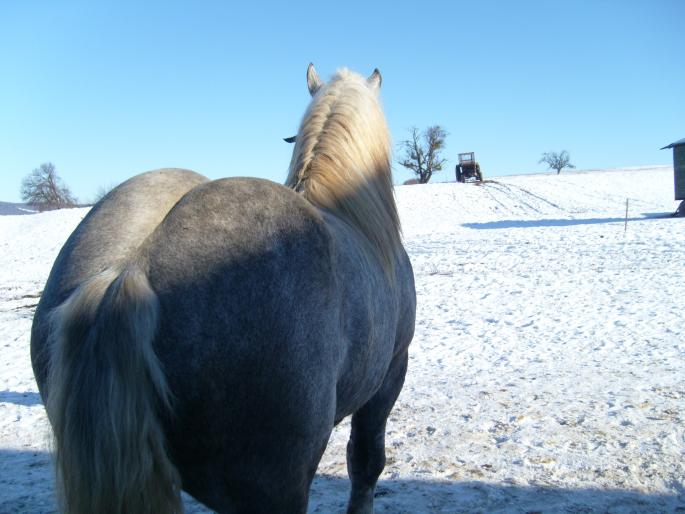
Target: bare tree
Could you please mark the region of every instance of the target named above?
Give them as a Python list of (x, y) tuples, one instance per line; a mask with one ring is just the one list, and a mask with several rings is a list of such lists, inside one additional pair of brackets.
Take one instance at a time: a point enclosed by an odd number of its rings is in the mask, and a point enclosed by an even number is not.
[(109, 184), (100, 186), (97, 190), (94, 196), (92, 204), (98, 203), (101, 200), (112, 190), (117, 186), (114, 182)]
[(539, 163), (546, 163), (549, 169), (553, 169), (557, 170), (557, 174), (559, 174), (563, 168), (575, 168), (575, 166), (570, 163), (570, 157), (567, 151), (564, 150), (559, 153), (555, 152), (547, 152), (543, 153)]
[(413, 171), (417, 176), (419, 183), (427, 183), (431, 178), (433, 173), (441, 170), (446, 160), (440, 157), (440, 153), (444, 148), (446, 132), (441, 126), (435, 125), (428, 128), (421, 134), (416, 127), (412, 127), (411, 132), (411, 139), (400, 142), (400, 146), (405, 152), (404, 158), (400, 162), (401, 165)]
[(62, 179), (57, 175), (55, 166), (51, 163), (43, 163), (22, 180), (21, 189), (21, 196), (24, 201), (36, 207), (41, 211), (76, 206), (76, 200), (67, 186), (63, 184)]

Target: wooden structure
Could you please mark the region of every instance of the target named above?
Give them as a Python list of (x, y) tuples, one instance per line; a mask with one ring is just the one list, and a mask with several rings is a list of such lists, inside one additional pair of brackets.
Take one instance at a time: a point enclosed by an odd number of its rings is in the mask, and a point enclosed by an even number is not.
[(481, 183), (483, 179), (479, 164), (476, 161), (474, 152), (458, 153), (459, 162), (455, 168), (455, 173), (457, 182), (466, 182), (466, 178), (472, 178)]
[(675, 214), (679, 216), (685, 216), (685, 138), (684, 138), (662, 148), (663, 149), (673, 148), (674, 187), (675, 197), (676, 200), (683, 200), (677, 210)]

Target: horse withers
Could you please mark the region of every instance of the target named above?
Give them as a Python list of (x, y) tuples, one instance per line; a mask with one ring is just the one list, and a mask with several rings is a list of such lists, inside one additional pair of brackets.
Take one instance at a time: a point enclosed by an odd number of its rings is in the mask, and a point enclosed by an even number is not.
[(53, 267), (34, 318), (30, 348), (34, 371), (53, 431), (60, 509), (71, 514), (181, 513), (181, 488), (218, 513), (306, 513), (310, 485), (335, 423), (352, 414), (352, 426), (347, 455), (351, 489), (348, 513), (372, 513), (374, 488), (385, 462), (384, 437), (386, 420), (403, 385), (415, 317), (415, 296), (412, 269), (402, 244), (391, 179), (389, 133), (378, 100), (381, 78), (377, 70), (367, 79), (342, 69), (327, 83), (322, 83), (311, 64), (306, 74), (312, 101), (301, 121), (285, 186), (250, 177), (210, 180), (189, 170), (167, 169), (148, 172), (124, 182), (93, 207), (62, 248)]

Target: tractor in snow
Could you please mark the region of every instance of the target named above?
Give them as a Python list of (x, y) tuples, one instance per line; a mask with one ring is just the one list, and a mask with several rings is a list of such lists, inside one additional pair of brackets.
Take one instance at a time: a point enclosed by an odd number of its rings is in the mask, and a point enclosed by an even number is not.
[(456, 180), (463, 183), (467, 181), (467, 179), (474, 179), (471, 181), (482, 182), (483, 178), (480, 166), (476, 161), (474, 152), (458, 153), (459, 162), (455, 168)]

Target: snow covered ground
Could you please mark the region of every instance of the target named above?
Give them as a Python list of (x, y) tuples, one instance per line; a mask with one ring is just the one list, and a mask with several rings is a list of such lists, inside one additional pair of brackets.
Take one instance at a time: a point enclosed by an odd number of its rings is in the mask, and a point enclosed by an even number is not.
[[(397, 187), (397, 194), (406, 245), (414, 266), (418, 298), (417, 324), (406, 385), (389, 420), (386, 444), (388, 461), (377, 490), (376, 513), (580, 513), (685, 512), (685, 224), (685, 220), (667, 216), (674, 211), (672, 167), (660, 167), (504, 177), (482, 185), (449, 183)], [(58, 250), (87, 210), (79, 209), (24, 216), (0, 216), (0, 513), (43, 513), (55, 511), (46, 419), (32, 374), (29, 357), (29, 333), (34, 308)], [(345, 422), (334, 431), (311, 492), (310, 513), (344, 512), (348, 487), (345, 466), (345, 446), (349, 425)], [(189, 498), (187, 512), (208, 512)]]

